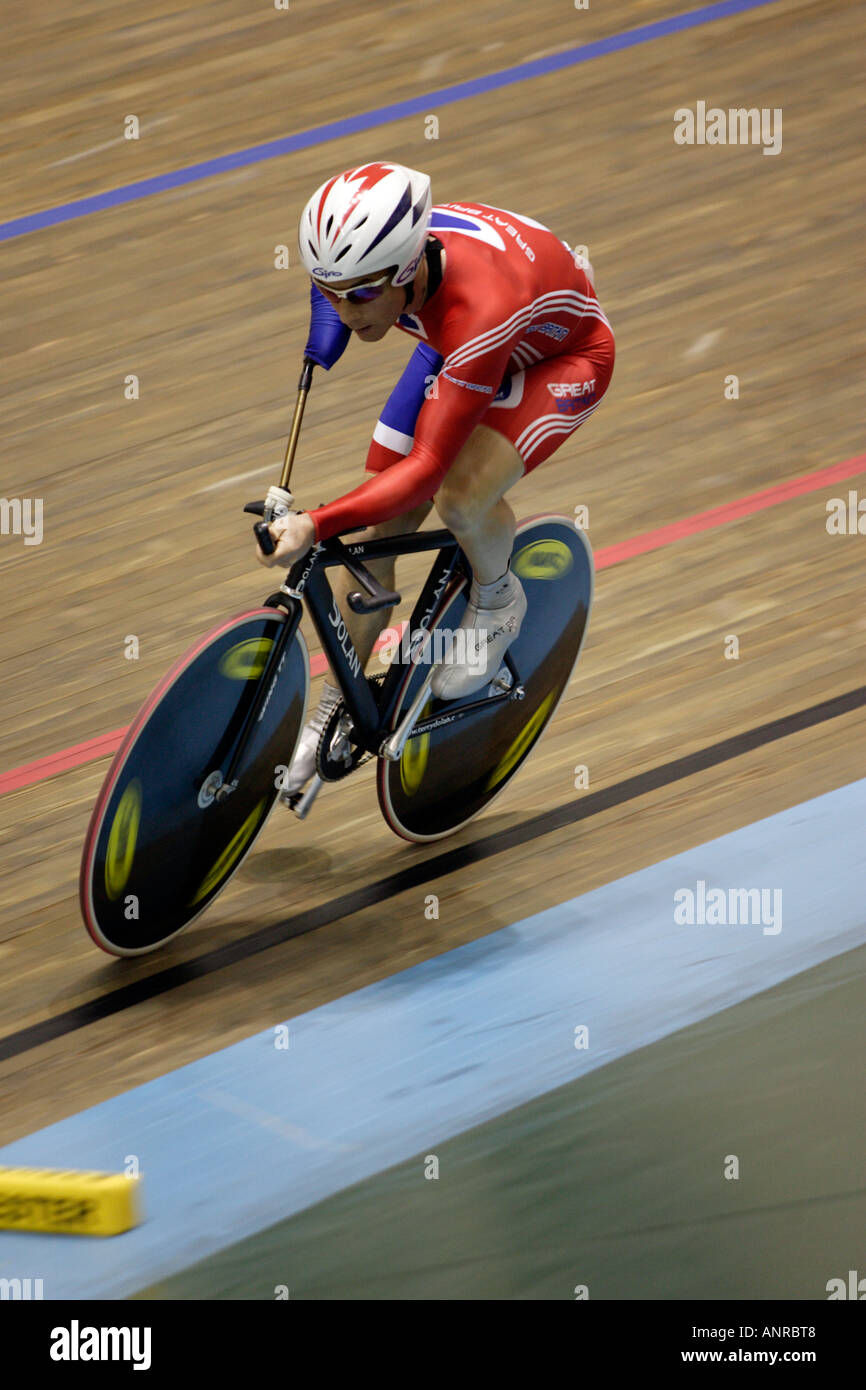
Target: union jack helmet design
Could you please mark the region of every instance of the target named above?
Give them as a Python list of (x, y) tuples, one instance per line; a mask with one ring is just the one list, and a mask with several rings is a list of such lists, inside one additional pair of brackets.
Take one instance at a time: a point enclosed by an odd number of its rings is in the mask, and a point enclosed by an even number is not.
[(384, 162), (363, 164), (327, 180), (311, 197), (300, 216), (299, 247), (307, 273), (320, 282), (349, 280), (397, 266), (391, 282), (397, 286), (408, 283), (415, 275), (427, 238), (432, 206), (431, 183), (427, 175), (399, 164)]

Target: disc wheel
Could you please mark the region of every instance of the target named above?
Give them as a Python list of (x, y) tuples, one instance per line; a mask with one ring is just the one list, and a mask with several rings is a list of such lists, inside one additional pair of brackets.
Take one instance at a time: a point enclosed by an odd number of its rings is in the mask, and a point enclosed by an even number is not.
[(309, 653), (299, 630), (288, 645), (276, 673), (269, 673), (270, 688), (234, 777), (235, 788), (225, 795), (224, 778), (237, 738), (266, 668), (268, 654), (288, 617), (282, 610), (263, 608), (244, 613), (215, 628), (179, 659), (139, 711), (110, 767), (88, 826), (80, 872), (80, 902), (85, 923), (94, 941), (111, 954), (129, 956), (157, 949), (194, 920), (226, 885), (262, 829), (277, 796), (282, 768), (290, 764), (305, 717), (309, 680)]
[[(452, 702), (429, 698), (420, 719), (442, 719), (441, 725), (411, 736), (398, 763), (379, 759), (378, 788), (381, 811), (394, 832), (419, 843), (452, 834), (490, 804), (522, 766), (549, 723), (570, 680), (586, 631), (592, 602), (594, 573), (591, 549), (583, 532), (567, 517), (545, 516), (526, 520), (517, 527), (510, 566), (525, 588), (529, 605), (518, 636), (507, 652), (517, 670), (518, 684), (509, 697), (452, 722), (448, 717), (462, 706), (481, 700), (485, 691)], [(436, 629), (455, 631), (465, 612), (467, 597), (465, 589), (450, 602), (437, 620)], [(409, 672), (392, 726), (397, 727), (426, 673), (426, 665)]]

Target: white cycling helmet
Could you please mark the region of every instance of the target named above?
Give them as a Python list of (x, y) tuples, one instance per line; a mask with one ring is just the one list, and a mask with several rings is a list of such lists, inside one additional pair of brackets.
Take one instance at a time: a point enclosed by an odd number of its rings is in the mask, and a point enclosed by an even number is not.
[(432, 203), (430, 177), (400, 164), (382, 162), (360, 165), (326, 181), (309, 200), (300, 218), (299, 247), (304, 264), (311, 277), (322, 282), (350, 280), (397, 266), (391, 282), (396, 286), (407, 284), (415, 275), (427, 239)]

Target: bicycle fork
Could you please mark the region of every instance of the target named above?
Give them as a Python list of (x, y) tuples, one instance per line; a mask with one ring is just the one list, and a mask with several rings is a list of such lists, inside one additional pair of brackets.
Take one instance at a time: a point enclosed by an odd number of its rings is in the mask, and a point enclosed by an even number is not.
[[(255, 726), (261, 720), (282, 666), (289, 643), (293, 640), (300, 621), (301, 604), (294, 599), (294, 606), (288, 613), (267, 656), (265, 667), (256, 685), (255, 694), (233, 741), (233, 749), (228, 766), (224, 774), (218, 769), (209, 773), (199, 793), (199, 805), (206, 806), (213, 800), (223, 802), (237, 787), (236, 774)], [(218, 752), (217, 761), (221, 761)]]

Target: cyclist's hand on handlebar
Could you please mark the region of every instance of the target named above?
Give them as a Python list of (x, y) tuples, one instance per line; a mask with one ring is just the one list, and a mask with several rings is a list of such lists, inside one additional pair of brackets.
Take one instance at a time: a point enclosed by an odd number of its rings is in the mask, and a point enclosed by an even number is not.
[(269, 526), (269, 532), (275, 543), (275, 551), (270, 555), (265, 556), (257, 542), (256, 546), (256, 557), (260, 563), (267, 567), (278, 565), (289, 567), (315, 543), (315, 526), (308, 513), (289, 512), (286, 516), (276, 518)]

